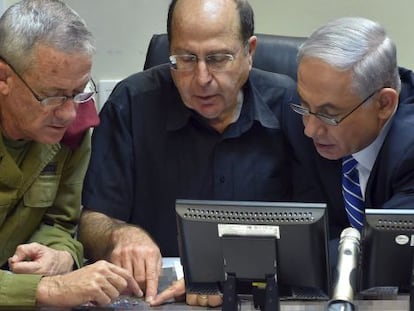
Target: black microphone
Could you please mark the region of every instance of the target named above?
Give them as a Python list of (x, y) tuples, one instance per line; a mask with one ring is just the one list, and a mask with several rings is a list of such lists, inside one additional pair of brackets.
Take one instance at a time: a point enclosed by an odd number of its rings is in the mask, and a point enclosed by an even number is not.
[(333, 292), (332, 298), (329, 303), (327, 310), (330, 311), (347, 311), (356, 310), (353, 302), (357, 279), (357, 272), (360, 249), (360, 233), (356, 228), (348, 227), (342, 231), (338, 248), (338, 260), (336, 268)]

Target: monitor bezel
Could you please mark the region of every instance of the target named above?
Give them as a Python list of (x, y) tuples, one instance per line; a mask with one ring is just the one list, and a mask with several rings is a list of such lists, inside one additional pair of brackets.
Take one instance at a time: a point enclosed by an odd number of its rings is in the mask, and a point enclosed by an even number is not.
[[(329, 262), (329, 241), (327, 207), (325, 203), (274, 202), (246, 201), (189, 200), (177, 200), (176, 204), (178, 239), (181, 260), (183, 267), (187, 291), (201, 293), (211, 293), (209, 286), (213, 283), (219, 283), (225, 280), (224, 267), (219, 272), (221, 277), (217, 278), (216, 270), (212, 271), (208, 265), (213, 261), (213, 269), (223, 263), (211, 259), (212, 254), (203, 250), (201, 245), (208, 243), (219, 243), (219, 235), (208, 242), (205, 236), (196, 237), (194, 232), (185, 232), (185, 226), (197, 222), (200, 231), (205, 232), (211, 229), (211, 225), (228, 224), (238, 224), (272, 226), (278, 226), (281, 235), (300, 229), (317, 230), (319, 236), (312, 241), (318, 247), (323, 249), (323, 258), (319, 258), (314, 262), (317, 266), (318, 271), (323, 270), (323, 286), (319, 281), (318, 286), (325, 294), (324, 299), (329, 299), (331, 291), (331, 274)], [(308, 258), (292, 255), (279, 255), (279, 259), (283, 256), (283, 260), (279, 260), (277, 270), (278, 272), (277, 278), (280, 285), (286, 286), (284, 276), (287, 270), (282, 265), (288, 266), (287, 262), (298, 267), (296, 273), (300, 272), (302, 267), (309, 265)], [(310, 276), (311, 282), (318, 282), (317, 277)], [(203, 255), (197, 254), (202, 249)], [(192, 285), (197, 284), (196, 290)], [(305, 244), (305, 248), (312, 247)], [(203, 278), (207, 282), (200, 282)], [(317, 300), (322, 298), (314, 296)], [(221, 217), (218, 221), (217, 214)], [(215, 251), (220, 246), (215, 246)], [(283, 245), (283, 249), (288, 247)], [(299, 254), (301, 249), (297, 249)], [(303, 277), (298, 275), (298, 279)], [(279, 239), (279, 248), (281, 243)], [(218, 252), (219, 256), (223, 254)], [(247, 215), (248, 217), (241, 219)]]

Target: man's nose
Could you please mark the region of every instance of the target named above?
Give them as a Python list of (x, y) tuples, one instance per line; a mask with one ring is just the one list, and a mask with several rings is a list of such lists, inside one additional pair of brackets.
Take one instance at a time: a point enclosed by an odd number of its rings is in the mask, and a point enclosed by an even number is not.
[(196, 78), (201, 85), (205, 84), (211, 81), (212, 77), (210, 70), (207, 64), (204, 60), (199, 60), (196, 65), (194, 70), (195, 72)]
[(57, 107), (55, 111), (55, 115), (58, 119), (58, 120), (67, 125), (68, 125), (73, 122), (76, 117), (77, 113), (77, 109), (79, 105), (79, 104), (74, 102), (73, 98), (68, 98), (65, 102), (58, 107)]
[(303, 117), (304, 131), (305, 135), (312, 139), (316, 137), (322, 133), (324, 129), (324, 125), (322, 120), (311, 114), (308, 115), (304, 116)]

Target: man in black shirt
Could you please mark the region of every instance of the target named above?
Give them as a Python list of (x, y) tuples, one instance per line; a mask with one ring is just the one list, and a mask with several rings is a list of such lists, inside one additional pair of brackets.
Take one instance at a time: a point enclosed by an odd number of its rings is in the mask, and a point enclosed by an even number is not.
[[(184, 293), (183, 282), (178, 282), (175, 288), (155, 298), (162, 256), (178, 256), (177, 237), (175, 217), (175, 199), (286, 201), (292, 199), (291, 172), (292, 156), (281, 129), (280, 109), (290, 109), (289, 103), (296, 100), (296, 85), (289, 77), (252, 69), (252, 57), (258, 41), (253, 34), (254, 26), (252, 9), (246, 1), (230, 1), (206, 0), (202, 1), (178, 0), (171, 3), (168, 16), (168, 33), (170, 45), (170, 65), (163, 65), (132, 75), (118, 84), (101, 111), (101, 124), (94, 132), (91, 162), (88, 170), (83, 193), (84, 212), (81, 219), (80, 238), (85, 247), (86, 255), (93, 260), (104, 258), (132, 271), (146, 294), (146, 300), (157, 305), (166, 299)], [(207, 305), (207, 301), (196, 301), (195, 304)]]

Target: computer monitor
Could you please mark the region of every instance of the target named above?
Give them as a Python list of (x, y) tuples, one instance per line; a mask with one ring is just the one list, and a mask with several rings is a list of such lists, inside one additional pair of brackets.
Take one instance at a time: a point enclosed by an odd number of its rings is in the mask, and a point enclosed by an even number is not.
[(414, 210), (406, 209), (366, 209), (366, 215), (361, 244), (360, 288), (360, 294), (368, 296), (378, 296), (378, 298), (399, 293), (409, 293), (411, 289), (411, 277), (413, 269), (414, 225)]
[(283, 299), (329, 299), (331, 287), (328, 244), (328, 233), (326, 204), (308, 203), (257, 202), (249, 201), (213, 201), (177, 200), (176, 204), (178, 239), (187, 292), (208, 294), (219, 291), (226, 295), (226, 285), (231, 280), (236, 279), (236, 291), (238, 295), (249, 295), (260, 290), (267, 280), (276, 280), (277, 294)]

